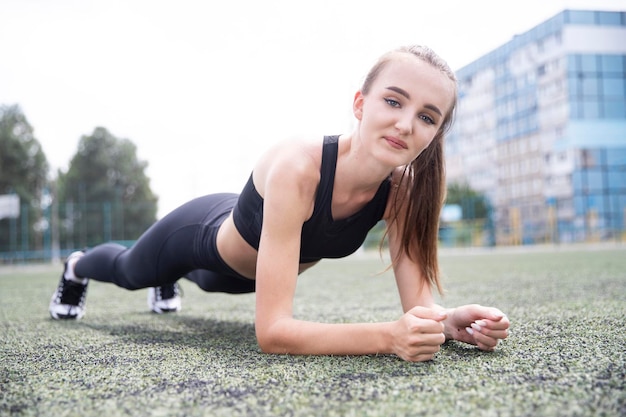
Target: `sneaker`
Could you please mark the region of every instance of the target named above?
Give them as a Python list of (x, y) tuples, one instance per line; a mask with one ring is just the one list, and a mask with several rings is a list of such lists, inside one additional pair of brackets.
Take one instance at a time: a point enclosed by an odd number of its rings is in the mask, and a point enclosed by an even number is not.
[(74, 274), (74, 264), (85, 254), (81, 250), (70, 254), (67, 259), (64, 266), (64, 270), (58, 286), (51, 299), (49, 307), (49, 311), (52, 318), (58, 320), (66, 319), (75, 320), (81, 319), (85, 313), (85, 303), (87, 291), (88, 279), (77, 278)]
[(158, 287), (149, 288), (148, 295), (148, 307), (154, 312), (160, 314), (180, 311), (182, 307), (181, 300), (181, 289), (179, 283), (174, 283)]

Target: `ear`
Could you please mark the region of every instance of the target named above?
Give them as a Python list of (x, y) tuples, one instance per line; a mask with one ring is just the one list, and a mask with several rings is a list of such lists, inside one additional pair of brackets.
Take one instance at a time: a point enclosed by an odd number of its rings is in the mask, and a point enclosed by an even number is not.
[(353, 113), (357, 120), (361, 121), (363, 114), (363, 108), (364, 96), (360, 90), (355, 93), (353, 104)]

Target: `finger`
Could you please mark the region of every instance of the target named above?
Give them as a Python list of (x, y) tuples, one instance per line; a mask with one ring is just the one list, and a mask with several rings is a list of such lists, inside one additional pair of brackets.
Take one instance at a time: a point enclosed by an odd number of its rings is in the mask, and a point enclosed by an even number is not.
[(476, 344), (479, 349), (489, 351), (494, 351), (499, 342), (499, 339), (490, 337), (478, 332), (474, 331), (473, 333), (473, 337)]
[(431, 345), (420, 345), (419, 348), (415, 349), (410, 357), (416, 361), (420, 361), (429, 360), (433, 358), (436, 353), (440, 351), (440, 344), (435, 344)]
[(445, 326), (443, 322), (429, 319), (424, 319), (413, 317), (412, 324), (410, 329), (413, 333), (436, 334), (443, 334), (445, 330)]
[(419, 350), (423, 350), (435, 352), (439, 350), (439, 348), (445, 341), (445, 336), (443, 333), (432, 332), (434, 333), (422, 333), (414, 335), (412, 339), (409, 344)]
[(408, 313), (416, 317), (424, 319), (428, 319), (437, 321), (441, 321), (447, 318), (447, 313), (442, 310), (437, 310), (421, 306), (417, 306), (408, 311)]
[(502, 330), (492, 330), (484, 328), (480, 329), (480, 327), (474, 323), (473, 323), (471, 327), (466, 328), (467, 333), (471, 335), (475, 343), (479, 349), (487, 351), (494, 351), (498, 344), (500, 340), (505, 339), (508, 335), (508, 329)]
[(497, 343), (494, 345), (493, 346), (484, 344), (482, 343), (477, 343), (477, 348), (483, 351), (489, 352), (493, 352), (495, 351), (497, 347)]
[(474, 336), (475, 335), (479, 334), (493, 339), (504, 339), (508, 337), (508, 329), (500, 330), (492, 330), (484, 328), (483, 328), (479, 331), (478, 329), (474, 328), (473, 327), (474, 332)]
[(411, 362), (422, 362), (429, 361), (434, 359), (435, 354), (419, 354), (417, 355), (404, 357), (405, 360)]
[(489, 307), (487, 315), (486, 313), (486, 318), (491, 320), (494, 321), (500, 321), (504, 318), (506, 317), (504, 313), (498, 309), (496, 308), (490, 308)]
[(505, 339), (508, 335), (508, 326), (498, 322), (489, 322), (485, 320), (478, 320), (470, 326), (474, 332), (476, 332), (495, 339)]
[(472, 323), (472, 327), (480, 331), (481, 329), (496, 330), (505, 330), (509, 328), (509, 324), (508, 320), (495, 322), (488, 320), (478, 320)]
[(420, 334), (422, 335), (417, 335), (403, 348), (397, 354), (404, 359), (410, 361), (419, 361), (430, 360), (440, 349), (441, 341), (446, 339), (445, 337), (441, 338), (433, 334)]
[(496, 308), (492, 307), (487, 307), (477, 304), (473, 304), (466, 306), (469, 314), (477, 319), (488, 319), (494, 321), (499, 321), (503, 319), (506, 315), (500, 310)]

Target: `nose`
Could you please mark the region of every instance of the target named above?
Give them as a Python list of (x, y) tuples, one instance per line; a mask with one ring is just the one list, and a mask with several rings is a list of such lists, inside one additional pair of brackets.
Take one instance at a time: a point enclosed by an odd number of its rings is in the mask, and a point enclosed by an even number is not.
[(414, 124), (413, 116), (407, 112), (403, 112), (399, 117), (396, 122), (395, 126), (398, 130), (400, 134), (405, 135), (410, 135), (413, 130), (413, 122)]

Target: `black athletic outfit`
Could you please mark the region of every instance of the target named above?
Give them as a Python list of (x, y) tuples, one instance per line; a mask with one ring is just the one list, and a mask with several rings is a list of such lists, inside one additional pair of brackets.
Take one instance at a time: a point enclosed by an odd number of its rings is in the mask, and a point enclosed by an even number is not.
[[(217, 250), (216, 239), (219, 227), (232, 211), (235, 226), (244, 239), (254, 248), (258, 250), (263, 216), (263, 200), (256, 190), (251, 176), (240, 195), (227, 193), (209, 195), (195, 199), (176, 209), (150, 227), (130, 249), (118, 244), (107, 243), (90, 249), (76, 264), (75, 271), (77, 276), (112, 283), (131, 290), (164, 285), (185, 277), (194, 282), (205, 291), (233, 293), (254, 292), (255, 281), (242, 276), (224, 262)], [(373, 199), (358, 212), (347, 218), (334, 221), (332, 217), (331, 206), (338, 150), (338, 136), (325, 136), (320, 170), (321, 176), (312, 217), (303, 224), (301, 242), (300, 263), (315, 262), (323, 258), (335, 258), (344, 257), (356, 251), (362, 244), (368, 232), (383, 216), (390, 188), (390, 178), (383, 181)]]

